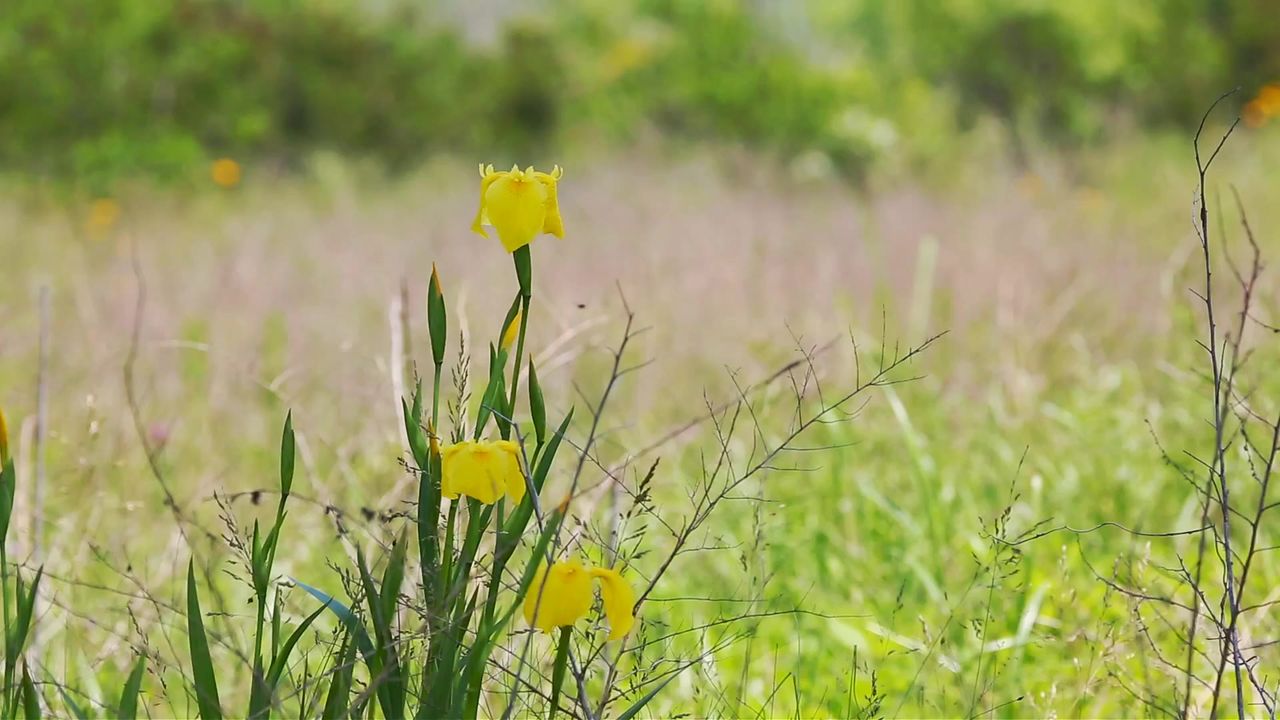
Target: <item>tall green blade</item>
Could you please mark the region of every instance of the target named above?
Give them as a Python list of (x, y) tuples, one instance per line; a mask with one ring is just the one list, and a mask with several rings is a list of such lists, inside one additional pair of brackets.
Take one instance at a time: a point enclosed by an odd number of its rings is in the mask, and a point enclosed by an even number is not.
[(135, 720), (137, 713), (137, 703), (146, 666), (146, 656), (140, 656), (123, 687), (120, 700), (117, 706), (117, 716), (122, 720)]
[(372, 655), (374, 651), (373, 644), (359, 618), (345, 605), (330, 595), (295, 578), (291, 578), (296, 585), (323, 603), (325, 607), (341, 620), (354, 637), (356, 645), (364, 658)]
[(29, 674), (28, 669), (24, 662), (22, 680), (20, 689), (21, 693), (24, 717), (28, 720), (39, 720), (42, 716), (40, 705), (40, 699), (33, 682)]
[(350, 694), (355, 661), (355, 634), (349, 631), (344, 634), (340, 652), (338, 656), (339, 662), (332, 676), (324, 707), (321, 716), (324, 720), (338, 720), (344, 717), (349, 706), (348, 699)]
[(193, 678), (200, 715), (205, 720), (221, 720), (222, 716), (214, 668), (210, 654), (208, 641), (203, 622), (195, 579), (193, 561), (189, 561), (187, 591), (187, 604), (188, 626)]
[(280, 501), (281, 507), (290, 493), (293, 481), (295, 465), (295, 451), (296, 441), (292, 423), (292, 414), (290, 409), (287, 415), (282, 434), (280, 460), (280, 481), (281, 497)]
[(77, 720), (88, 720), (87, 714), (74, 699), (65, 687), (60, 683), (56, 683), (56, 687), (63, 700), (71, 714)]
[(277, 687), (287, 663), (289, 657), (304, 633), (320, 615), (325, 611), (326, 607), (322, 606), (305, 619), (284, 642), (276, 656), (267, 675), (268, 686), (273, 690)]

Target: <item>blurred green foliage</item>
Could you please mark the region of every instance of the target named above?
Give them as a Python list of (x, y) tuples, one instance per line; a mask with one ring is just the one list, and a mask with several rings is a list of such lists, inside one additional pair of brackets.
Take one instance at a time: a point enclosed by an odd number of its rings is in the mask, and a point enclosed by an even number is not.
[(1185, 128), (1222, 90), (1241, 85), (1241, 104), (1260, 85), (1280, 78), (1280, 16), (1271, 0), (1168, 0), (1158, 3), (1118, 3), (1107, 0), (927, 0), (769, 3), (745, 0), (617, 0), (549, 0), (534, 7), (512, 2), (496, 43), (469, 42), (465, 21), (446, 21), (444, 7), (394, 3), (375, 12), (351, 0), (322, 3), (297, 0), (96, 0), (90, 4), (8, 0), (0, 19), (0, 161), (6, 168), (100, 187), (125, 174), (173, 180), (203, 170), (208, 159), (222, 154), (292, 163), (317, 149), (380, 159), (394, 170), (437, 152), (527, 155), (532, 149), (593, 137), (622, 141), (653, 129), (668, 136), (746, 144), (789, 156), (802, 154), (854, 175), (889, 157), (908, 162), (928, 159), (988, 119), (1009, 136), (1016, 156), (1034, 141), (1068, 145), (1095, 141), (1114, 125)]

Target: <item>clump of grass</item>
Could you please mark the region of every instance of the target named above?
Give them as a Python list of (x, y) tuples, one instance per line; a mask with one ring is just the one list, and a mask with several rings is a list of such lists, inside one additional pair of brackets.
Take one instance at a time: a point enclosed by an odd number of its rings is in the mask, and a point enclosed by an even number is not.
[[(725, 403), (709, 402), (693, 424), (711, 427), (715, 446), (697, 467), (664, 468), (655, 458), (641, 474), (607, 464), (600, 453), (617, 391), (645, 362), (633, 358), (640, 329), (630, 309), (599, 397), (586, 403), (584, 438), (571, 440), (575, 409), (553, 418), (534, 361), (525, 355), (535, 278), (529, 241), (510, 242), (529, 212), (542, 213), (531, 234), (559, 233), (555, 174), (486, 171), (482, 194), (487, 198), (511, 178), (547, 195), (517, 214), (491, 197), (476, 221), (492, 221), (514, 260), (515, 293), (487, 351), (488, 369), (473, 389), (466, 347), (449, 343), (450, 314), (442, 280), (433, 267), (426, 296), (431, 371), (400, 402), (413, 500), (378, 519), (391, 529), (387, 537), (360, 538), (336, 518), (347, 557), (329, 559), (342, 592), (330, 592), (325, 577), (290, 577), (277, 562), (305, 549), (310, 539), (285, 522), (300, 497), (294, 484), (300, 444), (290, 412), (280, 433), (278, 485), (251, 493), (254, 505), (274, 494), (274, 513), (243, 528), (230, 496), (217, 496), (233, 563), (188, 558), (183, 605), (170, 605), (139, 589), (161, 614), (185, 614), (185, 649), (172, 655), (149, 649), (146, 636), (117, 703), (92, 709), (132, 718), (148, 694), (175, 714), (333, 717), (638, 716), (676, 680), (750, 637), (764, 619), (803, 610), (770, 606), (763, 597), (768, 572), (742, 559), (752, 598), (738, 612), (701, 625), (666, 615), (659, 588), (694, 558), (736, 552), (709, 534), (709, 520), (731, 507), (747, 507), (759, 520), (766, 497), (764, 480), (823, 447), (806, 445), (818, 430), (852, 422), (872, 391), (912, 379), (905, 370), (936, 338), (902, 349), (885, 345), (867, 357), (855, 346), (854, 386), (843, 393), (822, 385), (816, 363), (818, 349), (799, 345), (799, 358), (755, 386), (730, 378), (737, 397)], [(27, 586), (19, 573), (10, 594), (7, 556), (0, 555), (5, 585), (6, 656), (3, 716), (36, 716), (57, 705), (36, 687), (55, 686), (68, 713), (84, 717), (72, 680), (21, 661), (42, 574)], [(153, 474), (165, 493), (168, 514), (187, 546), (220, 539), (179, 509), (168, 489), (171, 475), (141, 421), (132, 370), (136, 355), (136, 342), (126, 362), (126, 395)], [(225, 573), (247, 588), (250, 617), (231, 610), (215, 577)], [(8, 530), (17, 475), (3, 443), (4, 469), (0, 535)], [(290, 622), (291, 587), (320, 602)], [(458, 359), (451, 390), (443, 383), (451, 350)], [(654, 489), (660, 476), (669, 475), (680, 496)], [(6, 601), (12, 593), (18, 604), (12, 617)], [(337, 623), (329, 631), (320, 620), (327, 614)], [(702, 601), (721, 602), (709, 588)], [(508, 203), (527, 197), (511, 189)]]

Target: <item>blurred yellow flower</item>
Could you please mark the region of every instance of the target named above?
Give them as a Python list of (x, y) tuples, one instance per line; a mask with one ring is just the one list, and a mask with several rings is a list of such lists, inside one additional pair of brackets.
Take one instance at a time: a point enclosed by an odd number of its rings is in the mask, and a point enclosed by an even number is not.
[(585, 567), (574, 558), (539, 568), (525, 599), (523, 608), (526, 621), (533, 627), (549, 632), (554, 628), (572, 625), (587, 614), (592, 604), (592, 579), (599, 580), (605, 616), (610, 626), (609, 640), (616, 640), (626, 635), (634, 624), (635, 596), (630, 586), (616, 570)]
[(1271, 119), (1280, 115), (1280, 83), (1272, 83), (1262, 87), (1256, 96), (1245, 105), (1243, 113), (1243, 118), (1246, 124), (1251, 127), (1260, 127)]
[(563, 239), (563, 226), (558, 206), (557, 184), (563, 172), (558, 165), (549, 173), (536, 171), (531, 167), (521, 171), (516, 165), (509, 171), (495, 171), (492, 165), (480, 165), (480, 174), (482, 178), (480, 205), (472, 226), (472, 230), (488, 238), (484, 226), (493, 226), (507, 251), (511, 253), (528, 244), (538, 235), (544, 232)]
[(509, 350), (516, 341), (522, 317), (522, 310), (518, 308), (509, 325), (504, 330), (499, 347), (503, 350)]
[(232, 188), (238, 185), (241, 179), (241, 166), (235, 160), (224, 157), (214, 161), (211, 166), (211, 177), (214, 183), (223, 188)]
[(0, 409), (0, 468), (6, 463), (9, 456), (9, 448), (8, 443), (7, 428), (4, 414), (2, 409)]
[(120, 205), (112, 198), (98, 198), (91, 203), (85, 222), (86, 231), (95, 236), (100, 236), (110, 231), (118, 221), (120, 214)]
[(501, 440), (497, 441), (465, 441), (445, 447), (442, 452), (442, 475), (441, 490), (444, 497), (452, 499), (464, 494), (487, 504), (495, 504), (504, 493), (514, 503), (519, 503), (525, 495), (525, 479), (520, 466), (519, 445), (512, 441)]

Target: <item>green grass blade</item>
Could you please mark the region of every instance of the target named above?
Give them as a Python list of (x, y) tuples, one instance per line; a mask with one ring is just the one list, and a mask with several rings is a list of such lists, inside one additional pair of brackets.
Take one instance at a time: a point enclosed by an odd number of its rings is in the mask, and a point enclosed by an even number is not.
[(344, 604), (334, 598), (330, 595), (295, 578), (291, 578), (296, 585), (323, 603), (324, 607), (328, 609), (343, 622), (344, 626), (354, 635), (356, 645), (364, 658), (372, 655), (374, 651), (373, 643), (359, 618)]
[(429, 441), (420, 424), (421, 402), (421, 390), (419, 385), (412, 408), (403, 399), (401, 400), (406, 432), (409, 442), (411, 453), (417, 466), (426, 469), (429, 455)]
[[(384, 716), (388, 718), (398, 718), (403, 716), (404, 683), (396, 651), (396, 639), (392, 624), (393, 615), (384, 611), (384, 592), (379, 591), (362, 553), (357, 550), (357, 561), (361, 579), (375, 632), (375, 662), (367, 658), (372, 678), (372, 683), (376, 684), (376, 694)], [(397, 573), (402, 577), (403, 571), (403, 550), (397, 542), (397, 549), (393, 549), (392, 560), (385, 574), (393, 579)], [(400, 557), (398, 572), (395, 568), (397, 553)], [(394, 593), (390, 597), (394, 602)]]
[(325, 720), (338, 720), (347, 714), (350, 693), (355, 662), (355, 651), (356, 645), (354, 633), (348, 631), (344, 635), (339, 656), (339, 662), (332, 677), (321, 716)]
[(544, 395), (536, 371), (533, 360), (531, 357), (528, 363), (529, 386), (528, 390), (530, 414), (534, 426), (536, 445), (544, 444), (546, 437), (546, 411)]
[(631, 720), (655, 698), (657, 694), (663, 690), (669, 683), (677, 677), (678, 672), (673, 673), (656, 687), (643, 696), (618, 716), (618, 720)]
[(548, 714), (548, 720), (554, 720), (557, 710), (567, 664), (572, 635), (572, 629), (570, 625), (561, 628), (559, 641), (554, 663)]
[(273, 689), (278, 686), (278, 682), (287, 664), (288, 658), (305, 632), (320, 615), (325, 611), (326, 607), (322, 606), (306, 618), (290, 635), (284, 642), (276, 656), (267, 675), (268, 686)]
[(403, 581), (406, 558), (407, 544), (402, 536), (393, 546), (391, 556), (383, 577), (380, 597), (382, 617), (390, 624), (395, 616), (399, 592)]
[(40, 705), (40, 699), (33, 682), (29, 674), (28, 669), (24, 662), (20, 692), (21, 692), (24, 717), (28, 720), (39, 720), (42, 716)]
[(268, 685), (260, 659), (255, 659), (252, 671), (249, 707), (247, 717), (253, 720), (264, 720), (270, 717), (270, 705), (271, 689)]
[(16, 471), (12, 459), (8, 459), (0, 467), (0, 538), (6, 538), (12, 515), (16, 483)]
[(193, 677), (200, 714), (204, 720), (218, 720), (222, 717), (214, 667), (210, 654), (208, 641), (203, 622), (195, 579), (193, 560), (188, 567), (187, 597), (188, 628)]
[(38, 570), (36, 576), (28, 589), (23, 582), (19, 573), (16, 578), (16, 598), (17, 610), (12, 627), (7, 628), (8, 634), (6, 638), (6, 660), (9, 667), (15, 667), (24, 647), (32, 626), (36, 595), (43, 575), (43, 565)]
[(88, 716), (85, 712), (73, 698), (61, 683), (55, 685), (72, 716), (78, 720), (88, 720)]
[(137, 703), (146, 666), (146, 656), (140, 656), (134, 666), (123, 688), (117, 708), (117, 715), (122, 720), (135, 720), (137, 713)]

